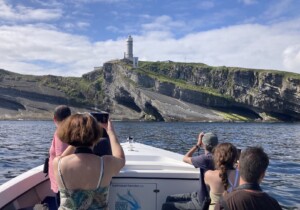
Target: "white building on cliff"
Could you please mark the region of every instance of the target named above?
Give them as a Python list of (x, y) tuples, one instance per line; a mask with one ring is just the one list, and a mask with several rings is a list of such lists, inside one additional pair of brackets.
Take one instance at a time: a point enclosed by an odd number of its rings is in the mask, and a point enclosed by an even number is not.
[(126, 59), (132, 61), (133, 64), (133, 68), (137, 68), (138, 66), (138, 57), (133, 57), (133, 37), (132, 39), (131, 35), (129, 35), (127, 41), (126, 39), (127, 46), (126, 44), (127, 48), (127, 52), (124, 53), (124, 59)]

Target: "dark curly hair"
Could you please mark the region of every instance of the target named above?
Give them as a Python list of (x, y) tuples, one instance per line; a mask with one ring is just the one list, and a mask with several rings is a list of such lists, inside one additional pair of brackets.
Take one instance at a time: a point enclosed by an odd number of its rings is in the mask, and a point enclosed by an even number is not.
[(220, 170), (219, 176), (221, 179), (224, 186), (224, 191), (226, 192), (228, 188), (229, 185), (228, 180), (227, 170), (233, 169), (234, 167), (234, 165), (237, 159), (237, 153), (238, 155), (237, 149), (233, 144), (229, 143), (221, 143), (216, 146), (214, 150), (214, 158), (215, 168), (219, 170)]

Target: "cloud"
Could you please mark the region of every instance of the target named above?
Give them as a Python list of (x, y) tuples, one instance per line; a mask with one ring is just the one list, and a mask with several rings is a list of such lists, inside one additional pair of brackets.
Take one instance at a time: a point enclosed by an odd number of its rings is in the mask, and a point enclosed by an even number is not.
[[(215, 66), (223, 66), (221, 65), (252, 68), (282, 70), (300, 73), (299, 62), (299, 48), (290, 48), (290, 46), (298, 46), (300, 42), (299, 38), (300, 32), (296, 30), (288, 30), (281, 24), (275, 24), (270, 26), (266, 26), (257, 24), (244, 24), (204, 32), (192, 33), (180, 39), (172, 39), (171, 36), (165, 35), (164, 39), (161, 39), (161, 32), (152, 32), (150, 36), (141, 36), (136, 38), (135, 49), (136, 56), (140, 56), (145, 59), (154, 61), (159, 60), (170, 60), (186, 62), (201, 62)], [(291, 25), (295, 25), (298, 21), (291, 23)]]
[(283, 64), (286, 68), (288, 70), (295, 71), (296, 69), (299, 74), (300, 72), (300, 45), (295, 45), (297, 46), (290, 46), (285, 49), (283, 53)]
[(114, 26), (108, 26), (107, 25), (106, 30), (116, 33), (118, 33), (122, 31), (118, 28)]
[(24, 74), (44, 75), (48, 74), (66, 76), (80, 76), (85, 73), (92, 71), (95, 66), (100, 66), (105, 62), (110, 60), (123, 58), (124, 52), (126, 48), (126, 36), (119, 40), (107, 40), (104, 42), (90, 42), (88, 38), (84, 36), (80, 36), (58, 31), (51, 28), (34, 25), (27, 25), (23, 26), (0, 26), (0, 56), (0, 69), (3, 69)]
[[(92, 71), (95, 66), (100, 66), (106, 61), (123, 57), (126, 46), (127, 35), (132, 33), (134, 41), (134, 56), (138, 56), (142, 60), (157, 61), (170, 60), (182, 62), (197, 62), (215, 66), (231, 66), (251, 68), (273, 69), (291, 71), (299, 73), (300, 18), (282, 22), (278, 21), (268, 25), (258, 24), (243, 24), (203, 31), (195, 31), (196, 25), (217, 21), (228, 15), (228, 10), (220, 12), (222, 17), (211, 15), (211, 21), (195, 19), (187, 21), (177, 20), (168, 15), (155, 16), (137, 14), (133, 17), (142, 16), (135, 23), (131, 25), (124, 21), (123, 25), (108, 25), (105, 30), (122, 34), (123, 36), (108, 40), (92, 42), (91, 37), (75, 34), (78, 28), (85, 29), (90, 26), (88, 22), (73, 18), (69, 18), (67, 23), (62, 19), (54, 24), (46, 24), (52, 18), (46, 14), (57, 14), (57, 19), (63, 13), (58, 7), (57, 13), (52, 10), (43, 10), (41, 15), (34, 9), (20, 5), (14, 6), (8, 6), (5, 1), (0, 0), (0, 18), (8, 17), (13, 14), (19, 17), (12, 20), (17, 20), (28, 12), (29, 16), (28, 21), (45, 17), (35, 24), (11, 25), (0, 25), (0, 68), (20, 73), (41, 75), (48, 74), (67, 76), (80, 76), (85, 73)], [(55, 24), (62, 25), (69, 30), (62, 32)], [(56, 1), (52, 1), (53, 5), (56, 5)]]
[[(89, 42), (86, 37), (78, 36), (57, 31), (47, 28), (38, 27), (33, 25), (29, 25), (25, 26), (1, 26), (0, 29), (1, 33), (0, 38), (1, 45), (0, 46), (0, 58), (1, 56), (0, 67), (6, 69), (23, 73), (45, 74), (70, 75), (79, 75), (83, 72), (90, 71), (92, 66), (98, 62), (97, 57), (102, 55), (93, 54), (93, 44)], [(90, 62), (90, 66), (88, 69), (86, 64)]]
[(77, 22), (73, 23), (69, 22), (63, 24), (63, 27), (68, 30), (77, 29), (75, 30), (81, 29), (85, 29), (89, 27), (90, 25), (90, 23), (81, 21)]
[(275, 4), (271, 4), (268, 9), (264, 12), (262, 16), (266, 18), (271, 19), (277, 18), (284, 14), (286, 14), (289, 9), (292, 2), (291, 0), (279, 0), (281, 1), (277, 1)]
[(125, 2), (129, 0), (73, 0), (72, 4), (73, 3), (79, 3), (77, 4), (84, 3), (114, 3)]
[[(150, 27), (148, 31), (140, 35), (133, 35), (134, 43), (134, 56), (138, 56), (141, 60), (157, 61), (170, 60), (182, 62), (193, 62), (204, 63), (214, 66), (222, 66), (222, 65), (239, 67), (284, 70), (300, 73), (299, 57), (300, 47), (300, 32), (299, 27), (295, 27), (300, 20), (293, 20), (293, 21), (266, 26), (257, 24), (245, 24), (222, 28), (203, 32), (191, 33), (179, 39), (175, 39), (170, 31), (166, 30), (152, 30), (155, 29), (160, 29), (160, 26)], [(68, 76), (80, 76), (85, 73), (92, 71), (95, 66), (100, 66), (105, 62), (110, 60), (123, 58), (124, 53), (126, 49), (126, 37), (121, 37), (116, 40), (109, 40), (98, 42), (91, 42), (86, 36), (79, 36), (57, 31), (54, 29), (47, 27), (32, 25), (21, 26), (0, 26), (0, 35), (0, 68), (26, 74), (36, 74), (40, 75), (49, 74)], [(154, 23), (169, 22), (169, 18), (165, 18), (161, 21), (154, 20)]]
[(207, 10), (213, 8), (215, 5), (216, 4), (212, 1), (202, 1), (197, 4), (197, 8)]
[(146, 23), (142, 24), (142, 29), (146, 31), (169, 31), (179, 29), (183, 27), (185, 27), (185, 23), (182, 21), (173, 21), (171, 17), (164, 15), (162, 16), (156, 17), (154, 21), (150, 23)]
[(55, 20), (61, 17), (62, 15), (62, 10), (58, 9), (36, 9), (24, 6), (20, 4), (19, 4), (14, 7), (12, 5), (8, 5), (5, 1), (6, 0), (0, 0), (0, 20), (5, 20), (10, 22), (13, 21), (19, 21), (23, 22), (34, 21), (44, 21)]
[(249, 5), (257, 3), (257, 0), (238, 0), (238, 1), (243, 3), (247, 5)]

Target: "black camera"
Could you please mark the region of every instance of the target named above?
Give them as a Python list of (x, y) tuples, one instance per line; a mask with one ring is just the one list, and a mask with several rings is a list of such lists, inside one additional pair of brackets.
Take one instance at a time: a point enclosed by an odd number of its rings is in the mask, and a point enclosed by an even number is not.
[(110, 113), (102, 111), (100, 112), (91, 112), (90, 114), (94, 117), (95, 117), (96, 120), (101, 123), (106, 123), (108, 122), (109, 114)]
[(237, 149), (237, 160), (239, 160), (241, 153), (241, 149)]

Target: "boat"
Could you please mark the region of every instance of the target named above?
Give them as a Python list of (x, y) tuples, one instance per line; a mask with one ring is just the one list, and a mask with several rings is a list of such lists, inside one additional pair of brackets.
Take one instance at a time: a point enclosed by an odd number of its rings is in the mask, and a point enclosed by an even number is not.
[[(126, 164), (117, 176), (113, 177), (109, 193), (109, 210), (120, 209), (129, 209), (157, 210), (161, 208), (167, 196), (172, 194), (192, 192), (197, 190), (199, 175), (199, 170), (188, 164), (182, 161), (183, 155), (158, 148), (135, 142), (127, 142), (121, 144), (124, 150), (126, 157)], [(50, 188), (50, 182), (48, 177), (43, 172), (43, 165), (40, 165), (8, 181), (0, 186), (0, 209), (4, 210), (25, 209), (30, 209), (36, 204), (40, 203), (47, 197), (55, 196)]]

